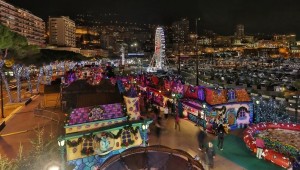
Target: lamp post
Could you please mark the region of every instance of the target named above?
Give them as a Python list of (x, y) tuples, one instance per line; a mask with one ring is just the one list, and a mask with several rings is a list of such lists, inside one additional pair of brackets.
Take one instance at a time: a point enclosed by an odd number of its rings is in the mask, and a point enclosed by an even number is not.
[(65, 152), (65, 146), (64, 148), (65, 142), (65, 140), (61, 135), (58, 139), (58, 144), (60, 148), (61, 154), (62, 163), (61, 164), (62, 170), (65, 170), (65, 154), (64, 156)]
[(196, 64), (196, 85), (199, 86), (199, 59), (197, 45), (198, 31), (198, 21), (200, 21), (200, 18), (197, 18), (196, 21), (196, 28), (195, 33), (196, 31), (195, 44), (195, 49), (196, 61), (197, 59)]
[(257, 99), (255, 102), (255, 110), (256, 114), (255, 112), (256, 116), (256, 123), (260, 122), (259, 121), (258, 108), (258, 107), (260, 103), (259, 99), (258, 101)]
[[(1, 74), (0, 75), (0, 82), (1, 80), (0, 85), (1, 91), (0, 89), (1, 97), (1, 114), (2, 118), (5, 118), (4, 113), (4, 105), (3, 90), (3, 78)], [(4, 62), (4, 65), (9, 68), (10, 67), (14, 64), (13, 60), (7, 60), (3, 59), (3, 57), (0, 53), (0, 57), (2, 61), (3, 60), (2, 62)], [(8, 94), (10, 96), (9, 91)], [(5, 76), (4, 74), (3, 76)], [(8, 97), (10, 98), (12, 97)]]
[(206, 112), (205, 114), (206, 108), (206, 104), (204, 102), (203, 107), (204, 119), (206, 119)]
[(147, 130), (149, 125), (148, 125), (146, 121), (145, 120), (142, 126), (143, 138), (144, 138), (143, 141), (143, 146), (146, 147), (147, 146), (146, 142), (147, 138)]
[(59, 167), (60, 166), (54, 165), (51, 166), (46, 169), (49, 170), (60, 170)]
[[(173, 102), (172, 102), (172, 108), (171, 108), (172, 114), (174, 114), (174, 117), (176, 114), (174, 111), (175, 111), (175, 105), (177, 104), (175, 103), (176, 102), (176, 98), (175, 98), (176, 95), (175, 95), (175, 93), (172, 93), (172, 99), (173, 99)], [(174, 113), (173, 112), (174, 112)]]

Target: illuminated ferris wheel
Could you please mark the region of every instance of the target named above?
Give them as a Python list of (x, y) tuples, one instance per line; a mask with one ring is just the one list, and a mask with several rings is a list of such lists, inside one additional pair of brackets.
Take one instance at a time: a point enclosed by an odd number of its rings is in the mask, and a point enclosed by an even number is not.
[(166, 70), (167, 68), (166, 69), (165, 45), (165, 37), (164, 32), (162, 27), (158, 27), (156, 30), (155, 37), (155, 51), (151, 61), (148, 68), (147, 67), (147, 72), (156, 72), (159, 70)]

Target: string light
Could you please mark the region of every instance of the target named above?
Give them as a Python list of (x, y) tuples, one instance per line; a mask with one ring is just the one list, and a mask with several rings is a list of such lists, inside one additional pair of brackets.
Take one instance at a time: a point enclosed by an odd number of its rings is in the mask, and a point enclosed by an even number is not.
[(272, 99), (266, 100), (264, 100), (260, 97), (259, 99), (253, 98), (253, 101), (257, 101), (254, 104), (254, 111), (256, 119), (255, 121), (256, 123), (263, 122), (283, 123), (290, 123), (291, 121), (291, 119), (289, 115), (286, 111), (286, 103), (284, 102), (279, 102), (279, 103)]

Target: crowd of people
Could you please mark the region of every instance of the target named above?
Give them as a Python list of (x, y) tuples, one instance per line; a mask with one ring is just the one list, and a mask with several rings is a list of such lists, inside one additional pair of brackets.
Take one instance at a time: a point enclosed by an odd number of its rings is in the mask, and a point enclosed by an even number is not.
[[(207, 128), (197, 125), (200, 129), (197, 135), (198, 143), (198, 150), (200, 151), (199, 155), (196, 155), (195, 159), (200, 160), (198, 161), (204, 160), (209, 169), (214, 169), (214, 161), (216, 154), (215, 148), (223, 152), (224, 146), (224, 142), (226, 138), (227, 130), (225, 125), (219, 122), (213, 121), (212, 124), (212, 134), (216, 135), (217, 141), (217, 146), (214, 146), (212, 142), (207, 139)], [(165, 104), (164, 108), (158, 105), (157, 106), (154, 102), (148, 101), (143, 102), (148, 104), (145, 105), (147, 112), (153, 119), (155, 127), (154, 132), (157, 138), (157, 144), (161, 145), (161, 139), (162, 131), (166, 129), (166, 127), (163, 123), (163, 120), (167, 120), (174, 119), (174, 129), (179, 132), (181, 131), (180, 122), (181, 120), (179, 115), (172, 106), (172, 103)], [(256, 144), (257, 148), (256, 155), (258, 159), (262, 159), (262, 152), (264, 148), (264, 142), (262, 138), (258, 135), (256, 138)], [(300, 170), (300, 169), (294, 169), (300, 167), (298, 158), (297, 160), (293, 161), (294, 170)]]
[[(171, 104), (166, 104), (165, 107), (162, 107), (153, 103), (154, 102), (145, 101), (145, 103), (148, 103), (147, 108), (146, 106), (147, 112), (146, 114), (152, 115), (151, 116), (154, 122), (154, 132), (156, 136), (157, 140), (157, 144), (161, 144), (161, 139), (162, 131), (166, 129), (166, 126), (163, 124), (164, 120), (173, 119), (172, 122), (174, 119), (174, 129), (179, 132), (180, 132), (181, 128), (180, 127), (180, 122), (181, 120), (179, 114), (175, 112), (175, 109), (173, 109)], [(199, 151), (201, 151), (201, 154), (204, 155), (204, 159), (206, 163), (210, 168), (214, 168), (215, 149), (213, 144), (211, 141), (207, 141), (207, 134), (206, 129), (200, 126), (199, 127), (200, 129), (198, 134), (197, 135), (199, 147)], [(219, 124), (216, 128), (216, 132), (218, 140), (218, 148), (219, 150), (223, 150), (223, 145), (225, 137), (225, 133), (226, 133), (223, 125)]]

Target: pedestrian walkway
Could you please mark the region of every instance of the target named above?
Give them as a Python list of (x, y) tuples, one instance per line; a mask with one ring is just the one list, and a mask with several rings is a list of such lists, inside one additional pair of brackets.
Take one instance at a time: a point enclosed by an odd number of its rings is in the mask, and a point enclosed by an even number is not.
[[(183, 120), (182, 118), (180, 122), (181, 130), (182, 131), (175, 130), (175, 123), (174, 118), (169, 116), (168, 120), (163, 119), (163, 124), (164, 128), (162, 131), (161, 137), (160, 144), (175, 149), (180, 149), (188, 152), (191, 156), (200, 155), (203, 161), (204, 156), (203, 153), (198, 150), (198, 147), (197, 134), (200, 129), (193, 123), (188, 120)], [(217, 155), (214, 161), (215, 161), (215, 165), (214, 169), (217, 170), (244, 170), (244, 168), (225, 158), (219, 155)], [(155, 130), (153, 125), (150, 126), (151, 130), (149, 138), (149, 144), (151, 145), (155, 145), (159, 144), (157, 137), (155, 135)], [(215, 135), (208, 134), (207, 140), (212, 140), (216, 139)]]
[(29, 104), (23, 107), (10, 118), (6, 123), (6, 127), (1, 131), (0, 144), (0, 155), (4, 155), (11, 159), (15, 159), (19, 151), (20, 143), (23, 147), (23, 152), (26, 156), (32, 148), (31, 140), (36, 139), (36, 134), (35, 130), (39, 129), (44, 128), (44, 140), (49, 140), (56, 137), (62, 130), (62, 125), (57, 122), (43, 117), (37, 116), (34, 113), (35, 108), (40, 104), (42, 97), (43, 96), (39, 96)]

